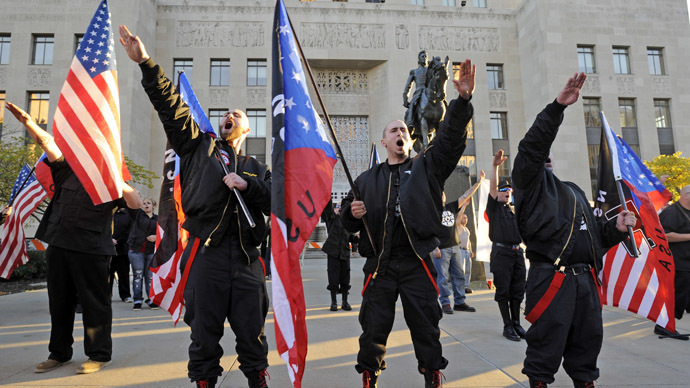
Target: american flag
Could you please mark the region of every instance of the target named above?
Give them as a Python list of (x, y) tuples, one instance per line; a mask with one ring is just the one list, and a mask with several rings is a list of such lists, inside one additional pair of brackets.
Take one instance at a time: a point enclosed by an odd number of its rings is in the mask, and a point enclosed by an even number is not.
[(281, 357), (287, 364), (289, 376), (295, 388), (300, 388), (304, 372), (307, 348), (306, 312), (299, 257), (305, 243), (319, 220), (322, 211), (331, 198), (333, 167), (338, 160), (309, 97), (302, 61), (284, 4), (281, 0), (277, 0), (273, 28), (273, 127), (271, 221), (271, 262), (273, 305), (275, 321), (276, 347)]
[(16, 181), (12, 192), (14, 201), (10, 200), (13, 205), (13, 211), (2, 226), (0, 226), (0, 277), (8, 279), (17, 267), (29, 261), (28, 257), (23, 226), (25, 222), (46, 196), (45, 192), (40, 184), (32, 173), (27, 164), (22, 169)]
[(77, 176), (95, 205), (122, 197), (123, 169), (126, 179), (128, 174), (125, 169), (120, 140), (120, 115), (113, 33), (107, 0), (102, 0), (86, 31), (73, 60), (61, 92), (54, 118), (53, 129), (56, 142), (70, 166)]
[(623, 140), (616, 137), (602, 113), (602, 128), (598, 187), (595, 214), (606, 219), (613, 219), (622, 209), (615, 182), (621, 180), (627, 209), (635, 212), (639, 223), (634, 228), (635, 245), (640, 255), (635, 259), (625, 241), (610, 249), (603, 258), (603, 268), (600, 274), (602, 285), (600, 296), (603, 304), (622, 308), (645, 317), (673, 332), (675, 331), (674, 308), (675, 299), (674, 288), (675, 264), (669, 248), (667, 239), (659, 220), (657, 210), (671, 198), (671, 194)]

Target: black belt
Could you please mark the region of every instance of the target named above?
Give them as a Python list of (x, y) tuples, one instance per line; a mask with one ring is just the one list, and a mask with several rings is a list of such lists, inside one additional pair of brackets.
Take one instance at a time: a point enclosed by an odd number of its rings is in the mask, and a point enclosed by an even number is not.
[(507, 248), (516, 251), (520, 249), (520, 244), (505, 244), (497, 242), (494, 242), (493, 244), (499, 247)]
[(581, 274), (590, 272), (593, 267), (589, 264), (581, 263), (570, 265), (562, 266), (557, 268), (553, 263), (537, 262), (530, 262), (530, 268), (548, 269), (555, 270), (555, 271), (563, 269), (563, 272), (567, 273), (571, 273), (576, 276)]
[(467, 248), (459, 247), (459, 249), (467, 251), (468, 250), (470, 249)]

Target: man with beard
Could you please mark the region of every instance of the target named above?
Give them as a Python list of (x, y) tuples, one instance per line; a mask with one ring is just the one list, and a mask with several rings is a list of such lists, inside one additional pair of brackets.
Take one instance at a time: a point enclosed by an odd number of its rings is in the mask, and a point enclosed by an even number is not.
[[(378, 375), (386, 366), (384, 359), (387, 340), (393, 325), (396, 302), (400, 294), (406, 322), (410, 330), (420, 373), (424, 375), (426, 387), (441, 387), (441, 371), (449, 362), (443, 357), (438, 323), (442, 315), (437, 299), (436, 272), (430, 258), (431, 251), (440, 244), (440, 237), (447, 237), (441, 224), (442, 192), (445, 181), (454, 170), (466, 146), (467, 126), (472, 117), (473, 109), (470, 100), (474, 89), (475, 69), (469, 59), (461, 64), (459, 79), (453, 81), (461, 98), (451, 101), (446, 116), (436, 137), (425, 151), (412, 158), (408, 157), (412, 144), (406, 124), (399, 120), (391, 121), (384, 129), (381, 144), (387, 151), (388, 160), (362, 173), (354, 182), (361, 195), (355, 200), (352, 190), (342, 202), (341, 216), (346, 230), (352, 233), (362, 231), (359, 247), (361, 255), (367, 258), (364, 268), (365, 281), (359, 319), (363, 332), (359, 340), (360, 347), (356, 368), (362, 375), (364, 387), (371, 388), (376, 386)], [(372, 235), (370, 241), (364, 229), (362, 219), (365, 215)]]
[[(161, 120), (168, 140), (179, 157), (182, 186), (182, 204), (186, 217), (183, 227), (189, 231), (190, 237), (181, 261), (181, 271), (190, 271), (184, 294), (186, 309), (184, 320), (191, 328), (191, 344), (189, 348), (188, 376), (200, 387), (213, 387), (223, 370), (219, 363), (223, 352), (219, 343), (226, 318), (236, 337), (236, 350), (241, 370), (249, 380), (249, 387), (266, 387), (267, 345), (264, 328), (268, 305), (264, 274), (257, 247), (263, 239), (265, 230), (265, 216), (270, 213), (271, 176), (267, 167), (253, 158), (241, 155), (241, 145), (250, 131), (247, 116), (239, 109), (228, 111), (221, 120), (218, 139), (199, 130), (191, 115), (190, 110), (163, 71), (149, 56), (141, 40), (131, 34), (125, 26), (120, 26), (121, 42), (130, 58), (139, 64), (143, 75), (142, 84)], [(251, 228), (232, 189), (240, 190), (256, 226)], [(186, 263), (192, 260), (191, 268), (186, 268)]]

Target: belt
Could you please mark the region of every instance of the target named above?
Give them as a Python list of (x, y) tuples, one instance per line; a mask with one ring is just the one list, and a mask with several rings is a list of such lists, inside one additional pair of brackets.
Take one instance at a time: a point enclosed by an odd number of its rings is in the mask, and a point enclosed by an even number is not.
[(545, 269), (549, 269), (563, 272), (566, 274), (572, 274), (576, 276), (580, 275), (584, 273), (589, 273), (593, 267), (589, 264), (581, 263), (571, 265), (563, 266), (557, 268), (554, 264), (550, 263), (540, 262), (530, 262), (530, 267), (534, 268)]
[(459, 249), (467, 251), (470, 249), (467, 248), (459, 247)]
[(493, 244), (499, 247), (507, 248), (512, 250), (516, 250), (516, 251), (520, 249), (520, 244), (507, 244), (496, 242), (493, 243)]

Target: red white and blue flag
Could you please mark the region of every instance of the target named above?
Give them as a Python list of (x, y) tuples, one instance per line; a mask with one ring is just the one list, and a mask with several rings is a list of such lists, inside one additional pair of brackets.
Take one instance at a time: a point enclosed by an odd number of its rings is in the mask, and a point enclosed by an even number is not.
[(0, 225), (0, 277), (8, 279), (17, 267), (29, 261), (28, 257), (23, 226), (27, 219), (45, 198), (46, 194), (41, 185), (36, 179), (28, 165), (25, 165), (20, 171), (12, 191), (10, 202), (13, 206), (13, 211), (8, 217), (4, 224)]
[(47, 157), (45, 153), (43, 153), (36, 164), (34, 174), (35, 172), (36, 177), (46, 192), (48, 197), (52, 199), (54, 192), (54, 184), (51, 171), (49, 166), (42, 161)]
[(600, 274), (602, 285), (600, 296), (603, 304), (622, 308), (645, 317), (673, 332), (675, 331), (674, 309), (675, 299), (674, 289), (675, 265), (666, 237), (656, 211), (671, 199), (671, 194), (623, 140), (615, 136), (602, 112), (602, 128), (598, 185), (595, 214), (606, 219), (613, 219), (622, 209), (616, 185), (616, 179), (621, 181), (628, 210), (635, 212), (639, 223), (633, 227), (636, 246), (640, 257), (634, 258), (631, 254), (631, 248), (623, 242), (612, 248), (605, 255), (603, 268)]
[(120, 137), (120, 113), (114, 45), (114, 37), (107, 0), (102, 0), (87, 29), (74, 57), (60, 95), (53, 123), (53, 129), (56, 143), (70, 166), (96, 206), (122, 197), (123, 177), (130, 179), (124, 163)]
[(271, 229), (271, 242), (272, 258), (271, 263), (273, 304), (277, 351), (287, 364), (289, 375), (294, 387), (299, 388), (304, 374), (307, 346), (306, 312), (299, 257), (305, 243), (318, 222), (322, 211), (331, 197), (333, 167), (337, 161), (335, 153), (309, 97), (302, 61), (296, 42), (296, 38), (282, 0), (277, 0), (273, 28), (273, 98), (272, 102), (273, 122)]

